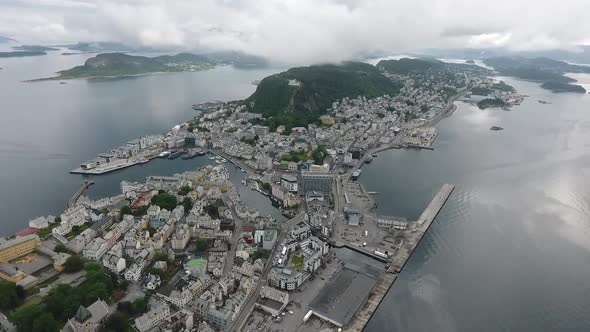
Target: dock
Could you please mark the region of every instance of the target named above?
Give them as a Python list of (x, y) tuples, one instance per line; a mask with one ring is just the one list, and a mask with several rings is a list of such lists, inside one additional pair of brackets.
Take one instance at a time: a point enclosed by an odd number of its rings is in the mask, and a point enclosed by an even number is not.
[(405, 244), (395, 253), (389, 266), (381, 275), (377, 283), (369, 295), (367, 301), (359, 311), (355, 315), (350, 323), (342, 331), (358, 332), (362, 331), (365, 327), (389, 290), (397, 279), (397, 275), (402, 271), (412, 254), (419, 244), (455, 188), (455, 185), (444, 184), (411, 228), (406, 234)]
[(98, 175), (100, 175), (112, 172), (139, 164), (139, 160), (128, 160), (128, 161), (111, 165), (104, 167), (100, 167), (89, 169), (84, 169), (80, 167), (72, 170), (69, 172), (72, 174)]

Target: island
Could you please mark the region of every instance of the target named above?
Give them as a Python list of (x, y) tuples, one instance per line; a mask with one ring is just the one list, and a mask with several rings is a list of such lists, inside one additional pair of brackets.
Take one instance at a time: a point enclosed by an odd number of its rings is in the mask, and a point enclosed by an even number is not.
[(23, 57), (38, 56), (46, 55), (47, 53), (43, 51), (9, 51), (7, 52), (0, 52), (0, 58)]
[(556, 93), (562, 93), (566, 92), (577, 93), (585, 94), (587, 92), (585, 88), (579, 85), (570, 84), (561, 82), (550, 81), (542, 84), (541, 87)]
[(39, 45), (22, 45), (20, 46), (16, 46), (12, 47), (12, 49), (20, 51), (25, 51), (40, 52), (53, 51), (57, 51), (60, 49), (58, 48), (50, 47)]
[(266, 65), (266, 61), (258, 57), (236, 52), (224, 52), (222, 53), (199, 54), (185, 53), (181, 53), (174, 55), (163, 55), (154, 57), (138, 56), (130, 55), (122, 53), (105, 53), (99, 54), (94, 57), (87, 59), (83, 65), (74, 67), (70, 69), (59, 71), (57, 76), (32, 80), (30, 81), (58, 80), (88, 78), (96, 78), (117, 77), (141, 75), (156, 73), (197, 71), (210, 69), (219, 65), (233, 65), (239, 67), (257, 67)]

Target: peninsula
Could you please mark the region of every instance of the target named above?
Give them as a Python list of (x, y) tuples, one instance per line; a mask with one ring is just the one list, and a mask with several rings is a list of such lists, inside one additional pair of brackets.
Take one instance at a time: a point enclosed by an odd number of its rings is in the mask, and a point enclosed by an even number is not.
[(513, 57), (493, 57), (482, 60), (485, 64), (494, 67), (497, 72), (502, 75), (517, 77), (523, 79), (542, 83), (541, 87), (554, 92), (570, 92), (585, 93), (585, 89), (578, 85), (569, 84), (577, 81), (575, 79), (565, 76), (566, 73), (590, 73), (590, 66), (573, 65), (566, 62), (541, 57), (537, 58)]

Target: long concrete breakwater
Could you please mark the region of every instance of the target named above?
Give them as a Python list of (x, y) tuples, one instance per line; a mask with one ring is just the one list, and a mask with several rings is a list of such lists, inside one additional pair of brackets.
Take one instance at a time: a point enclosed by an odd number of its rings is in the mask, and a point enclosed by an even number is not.
[(454, 185), (444, 184), (418, 219), (407, 233), (405, 243), (395, 254), (392, 258), (388, 269), (381, 274), (375, 286), (369, 295), (366, 302), (361, 309), (357, 312), (348, 326), (344, 328), (344, 331), (359, 332), (363, 330), (389, 290), (393, 286), (398, 274), (402, 271), (409, 259), (432, 224), (438, 214), (456, 187)]

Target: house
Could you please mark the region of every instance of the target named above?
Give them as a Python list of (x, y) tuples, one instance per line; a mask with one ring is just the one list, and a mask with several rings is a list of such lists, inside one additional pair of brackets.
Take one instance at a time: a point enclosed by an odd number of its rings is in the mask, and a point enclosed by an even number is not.
[(100, 298), (87, 308), (81, 305), (78, 309), (74, 317), (68, 320), (63, 330), (65, 332), (94, 332), (99, 330), (111, 313), (109, 306), (104, 302)]
[(161, 279), (159, 275), (153, 274), (149, 274), (146, 278), (143, 284), (143, 287), (149, 290), (154, 290), (158, 288), (161, 284)]

